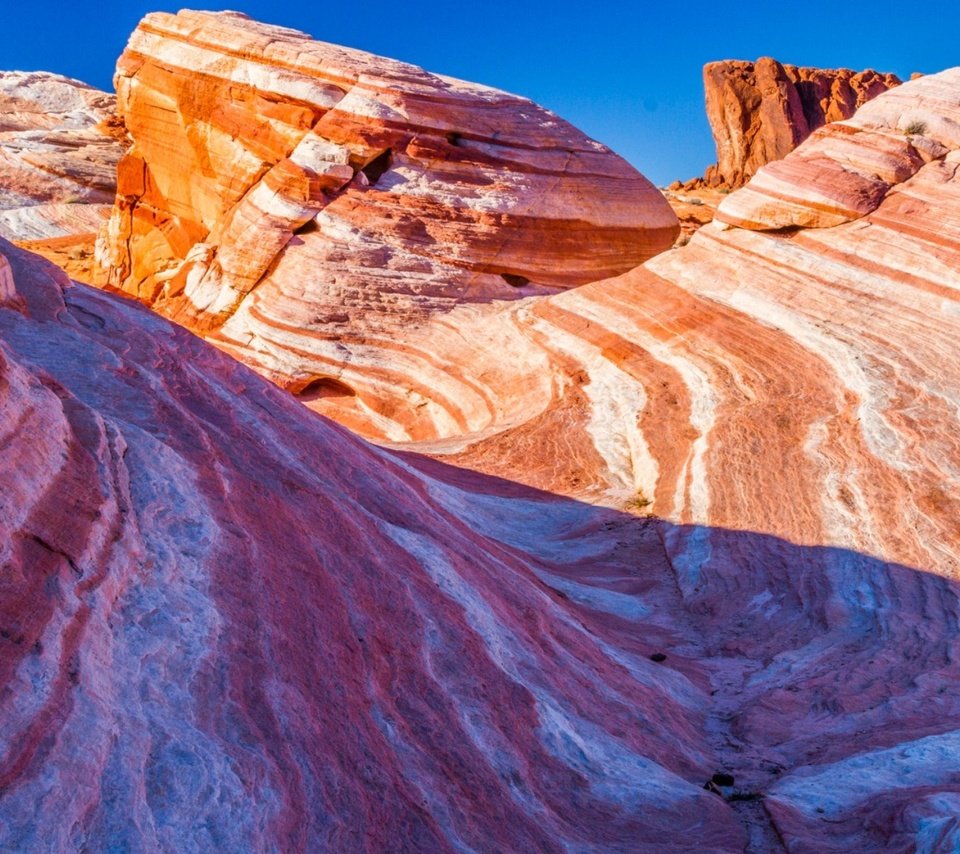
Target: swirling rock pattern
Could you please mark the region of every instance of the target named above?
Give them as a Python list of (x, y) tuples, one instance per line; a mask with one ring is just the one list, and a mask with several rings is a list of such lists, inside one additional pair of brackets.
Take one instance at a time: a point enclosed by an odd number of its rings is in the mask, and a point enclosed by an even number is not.
[[(176, 243), (186, 253), (159, 278), (136, 280), (166, 305), (320, 409), (377, 439), (415, 440), (435, 458), (366, 444), (183, 330), (116, 296), (75, 285), (35, 258), (0, 243), (0, 580), (0, 845), (12, 849), (604, 850), (811, 851), (954, 850), (960, 843), (957, 779), (960, 459), (958, 341), (960, 278), (960, 69), (906, 83), (797, 149), (774, 186), (763, 176), (723, 202), (721, 215), (688, 243), (618, 277), (547, 295), (525, 284), (512, 299), (469, 299), (431, 266), (434, 304), (384, 284), (366, 327), (350, 316), (357, 303), (313, 296), (317, 257), (303, 249), (357, 178), (354, 161), (311, 124), (216, 221), (232, 250), (194, 231), (193, 208), (209, 212), (233, 191), (224, 173), (207, 186), (162, 185), (136, 150), (121, 166), (121, 186), (141, 188), (115, 210), (112, 235), (128, 233), (145, 272)], [(198, 57), (190, 20), (226, 27), (254, 56), (312, 43), (229, 16), (149, 18), (133, 40), (160, 38), (168, 66), (128, 50), (120, 79), (165, 122), (204, 90), (207, 76), (177, 89), (177, 56)], [(368, 276), (408, 277), (391, 242), (348, 227), (338, 237)], [(264, 148), (290, 122), (284, 98), (263, 98), (278, 120), (260, 123)], [(227, 333), (244, 311), (262, 325), (257, 345)], [(195, 128), (178, 156), (232, 136)], [(178, 194), (179, 214), (144, 202), (161, 185)], [(320, 97), (293, 71), (282, 76), (308, 105)], [(253, 286), (253, 277), (291, 228), (297, 230)], [(222, 116), (226, 128), (243, 128), (243, 111)], [(232, 64), (219, 58), (204, 67), (211, 78)], [(265, 62), (242, 66), (257, 85)], [(184, 100), (159, 98), (161, 79)]]
[(625, 271), (672, 244), (678, 231), (676, 219), (656, 189), (622, 159), (531, 101), (481, 86), (434, 75), (414, 66), (315, 41), (301, 33), (255, 23), (236, 13), (149, 14), (138, 26), (117, 66), (118, 107), (135, 144), (119, 167), (117, 205), (98, 251), (113, 284), (183, 323), (237, 345), (252, 363), (295, 391), (325, 377), (326, 363), (276, 344), (291, 311), (294, 326), (342, 336), (341, 316), (366, 317), (374, 335), (394, 336), (421, 317), (463, 302), (481, 302), (576, 285)]
[[(716, 730), (725, 764), (743, 784), (737, 809), (760, 809), (773, 835), (754, 843), (754, 850), (776, 850), (781, 838), (790, 850), (889, 850), (894, 847), (948, 850), (957, 843), (956, 790), (951, 763), (960, 699), (956, 686), (956, 580), (960, 571), (960, 440), (955, 429), (960, 408), (960, 375), (954, 355), (960, 335), (960, 137), (960, 69), (913, 81), (879, 97), (847, 123), (826, 129), (785, 160), (794, 181), (780, 199), (761, 175), (721, 205), (721, 214), (748, 211), (741, 226), (718, 222), (702, 228), (686, 247), (663, 254), (620, 278), (510, 305), (458, 309), (411, 340), (395, 367), (416, 365), (413, 378), (444, 376), (436, 398), (487, 407), (490, 427), (419, 447), (466, 466), (530, 485), (668, 519), (663, 542), (682, 597), (685, 625), (709, 640)], [(848, 199), (839, 169), (863, 178), (869, 162), (883, 190), (859, 211)], [(324, 410), (360, 428), (354, 403), (329, 396)], [(826, 198), (837, 224), (797, 222), (796, 211), (824, 211)], [(745, 818), (752, 833), (763, 826), (754, 816)]]
[(99, 229), (115, 196), (117, 163), (123, 150), (114, 116), (115, 98), (78, 81), (47, 73), (0, 72), (0, 238), (33, 240), (62, 237), (82, 230), (92, 233)]
[(703, 71), (706, 108), (717, 151), (718, 163), (707, 170), (704, 180), (709, 187), (741, 187), (764, 165), (784, 157), (820, 126), (849, 118), (870, 99), (902, 83), (896, 75), (867, 70), (856, 73), (848, 69), (836, 70), (791, 66), (765, 56), (754, 63), (732, 60), (708, 63)]
[[(744, 832), (724, 801), (700, 787), (719, 762), (713, 745), (704, 739), (707, 674), (694, 657), (697, 645), (667, 619), (676, 591), (656, 528), (627, 517), (374, 448), (316, 415), (247, 369), (137, 304), (70, 282), (49, 264), (0, 241), (0, 585), (0, 844), (5, 850), (452, 850), (684, 849), (693, 840), (706, 851), (737, 848)], [(675, 644), (686, 648), (667, 669), (647, 656)]]

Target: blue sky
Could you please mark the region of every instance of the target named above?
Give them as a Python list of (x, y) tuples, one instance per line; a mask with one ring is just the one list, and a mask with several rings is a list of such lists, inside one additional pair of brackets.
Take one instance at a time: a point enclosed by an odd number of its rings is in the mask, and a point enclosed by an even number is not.
[[(765, 54), (794, 64), (892, 71), (904, 78), (914, 71), (932, 72), (960, 63), (960, 4), (952, 0), (922, 9), (901, 0), (772, 3), (749, 0), (609, 2), (605, 0), (493, 0), (424, 4), (375, 1), (279, 3), (262, 0), (229, 0), (229, 6), (259, 19), (301, 29), (316, 37), (413, 62), (430, 70), (477, 81), (531, 97), (618, 151), (658, 184), (699, 175), (715, 156), (703, 109), (701, 68), (706, 61), (728, 58), (754, 59)], [(38, 3), (3, 1), (3, 47), (0, 68), (57, 71), (109, 89), (114, 63), (138, 19), (147, 11), (175, 11), (184, 4), (130, 0)]]

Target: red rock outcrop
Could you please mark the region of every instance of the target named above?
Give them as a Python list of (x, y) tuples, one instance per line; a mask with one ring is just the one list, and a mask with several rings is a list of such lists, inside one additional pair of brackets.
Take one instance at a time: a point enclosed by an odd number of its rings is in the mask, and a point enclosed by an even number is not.
[(868, 70), (856, 73), (847, 69), (832, 70), (784, 65), (767, 56), (754, 62), (726, 61), (709, 63), (704, 68), (703, 74), (707, 114), (717, 150), (718, 163), (708, 169), (704, 179), (707, 186), (735, 188), (742, 186), (764, 165), (785, 157), (818, 128), (828, 123), (848, 119), (867, 101), (901, 83), (897, 76)]
[[(960, 844), (956, 766), (960, 712), (960, 436), (960, 367), (953, 357), (960, 330), (960, 69), (908, 82), (826, 129), (722, 202), (718, 218), (680, 247), (617, 277), (554, 293), (530, 285), (483, 300), (456, 278), (465, 255), (412, 268), (410, 246), (348, 218), (397, 186), (424, 181), (446, 209), (472, 172), (461, 163), (456, 184), (420, 177), (355, 174), (287, 243), (211, 339), (256, 365), (315, 407), (378, 439), (416, 439), (434, 458), (367, 445), (184, 331), (115, 296), (74, 285), (38, 260), (0, 243), (0, 561), (0, 845), (12, 849), (606, 850), (819, 851), (952, 850)], [(140, 193), (120, 198), (112, 236), (130, 226), (125, 282), (198, 328), (219, 324), (221, 284), (242, 291), (314, 198), (292, 155), (271, 165), (220, 221), (230, 245), (177, 230), (237, 191), (222, 172), (190, 187), (126, 160)], [(224, 16), (150, 18), (133, 40), (158, 38), (165, 65), (128, 52), (130, 98), (152, 97), (153, 122), (178, 125), (219, 71), (236, 74), (238, 96), (263, 111), (261, 143), (289, 121), (286, 99), (255, 94), (299, 36)], [(247, 107), (152, 153), (142, 163), (233, 144), (250, 115)], [(240, 51), (272, 58), (241, 66), (175, 23), (194, 20), (228, 28)], [(313, 136), (310, 180), (328, 181), (346, 162)], [(297, 70), (278, 75), (307, 105), (319, 103)], [(185, 194), (175, 212), (158, 206), (162, 186)], [(159, 274), (175, 243), (193, 254)], [(329, 209), (353, 190), (361, 196), (334, 220)], [(426, 232), (446, 252), (464, 238)], [(573, 269), (610, 264), (583, 251)], [(347, 272), (317, 284), (326, 263)]]
[[(366, 445), (187, 333), (119, 297), (69, 283), (48, 265), (2, 244), (0, 268), (0, 552), (4, 570), (0, 617), (0, 844), (9, 849), (193, 848), (351, 850), (398, 849), (816, 851), (943, 849), (954, 847), (960, 610), (956, 417), (960, 374), (951, 356), (960, 328), (958, 149), (949, 135), (960, 117), (960, 71), (927, 77), (895, 94), (930, 106), (927, 136), (947, 151), (889, 190), (874, 212), (831, 228), (761, 231), (717, 224), (625, 276), (547, 297), (454, 309), (399, 344), (457, 364), (459, 381), (531, 403), (485, 437), (461, 437), (451, 459), (505, 476), (498, 479)], [(519, 487), (519, 478), (628, 508), (620, 512)], [(543, 380), (545, 404), (528, 395)]]
[[(257, 351), (275, 349), (259, 327), (288, 323), (287, 296), (299, 292), (293, 323), (330, 336), (344, 315), (364, 315), (378, 334), (392, 335), (421, 316), (463, 302), (481, 302), (583, 283), (626, 270), (672, 244), (678, 230), (676, 219), (656, 189), (622, 159), (531, 101), (484, 87), (430, 74), (414, 66), (315, 41), (295, 31), (258, 24), (236, 13), (149, 14), (138, 26), (117, 66), (118, 109), (135, 144), (119, 166), (117, 205), (98, 255), (115, 285), (200, 332), (219, 329), (257, 364)], [(286, 352), (286, 364), (260, 365), (291, 388), (305, 387), (325, 371), (321, 363)]]

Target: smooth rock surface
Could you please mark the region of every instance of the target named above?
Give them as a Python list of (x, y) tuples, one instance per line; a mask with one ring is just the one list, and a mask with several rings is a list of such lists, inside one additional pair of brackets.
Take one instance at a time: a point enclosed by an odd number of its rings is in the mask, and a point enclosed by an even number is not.
[(753, 62), (731, 60), (709, 63), (703, 69), (706, 108), (717, 151), (718, 163), (708, 169), (704, 180), (708, 187), (741, 187), (765, 164), (782, 159), (814, 131), (825, 124), (850, 118), (858, 108), (879, 94), (901, 84), (896, 75), (867, 70), (859, 72), (793, 66), (765, 57)]
[[(956, 843), (954, 753), (960, 698), (956, 673), (960, 515), (960, 364), (954, 357), (960, 334), (960, 125), (960, 68), (914, 80), (872, 101), (850, 122), (865, 150), (832, 159), (822, 147), (837, 144), (830, 132), (805, 142), (788, 161), (820, 163), (792, 187), (798, 206), (815, 207), (838, 188), (836, 169), (891, 157), (883, 193), (861, 217), (829, 227), (766, 231), (714, 223), (701, 228), (686, 247), (670, 251), (617, 279), (506, 306), (462, 307), (406, 342), (401, 366), (425, 390), (436, 381), (438, 358), (451, 365), (434, 398), (489, 407), (491, 427), (419, 447), (453, 462), (537, 487), (661, 518), (664, 548), (676, 579), (689, 632), (708, 639), (704, 663), (712, 673), (711, 734), (740, 794), (733, 802), (757, 851), (948, 850)], [(355, 402), (329, 396), (321, 408), (360, 429)], [(721, 205), (748, 202), (765, 187), (761, 176)], [(768, 197), (767, 216), (793, 216), (797, 206)], [(903, 132), (914, 122), (927, 124), (923, 134)]]
[(301, 33), (253, 22), (238, 14), (179, 13), (147, 15), (133, 35), (117, 67), (118, 109), (135, 144), (119, 168), (117, 206), (97, 251), (114, 285), (200, 332), (218, 332), (258, 368), (295, 391), (327, 377), (325, 361), (286, 348), (283, 323), (319, 338), (344, 335), (342, 317), (365, 317), (373, 335), (393, 337), (425, 316), (464, 302), (480, 303), (575, 285), (623, 272), (671, 245), (679, 231), (676, 219), (656, 188), (619, 157), (531, 101), (489, 88), (434, 75), (414, 66), (315, 41)]
[[(309, 412), (294, 398), (140, 306), (76, 285), (27, 254), (0, 243), (0, 563), (0, 846), (11, 849), (460, 850), (936, 851), (957, 848), (960, 616), (960, 366), (960, 69), (923, 77), (879, 96), (850, 120), (827, 127), (720, 205), (721, 215), (688, 242), (618, 277), (551, 294), (537, 284), (473, 299), (429, 266), (431, 288), (390, 289), (410, 275), (388, 229), (336, 231), (341, 251), (314, 253), (325, 211), (360, 184), (327, 193), (353, 161), (311, 126), (224, 212), (231, 182), (165, 183), (182, 211), (162, 219), (151, 172), (128, 159), (120, 185), (140, 190), (116, 211), (142, 240), (143, 284), (177, 241), (186, 260), (166, 270), (155, 306), (176, 307), (178, 282), (216, 301), (246, 289), (291, 227), (294, 233), (223, 326), (211, 320), (209, 337), (345, 425), (408, 450), (375, 448)], [(266, 79), (319, 104), (300, 74), (270, 71), (300, 37), (219, 15), (242, 52), (274, 50)], [(164, 123), (159, 67), (128, 53), (128, 84)], [(229, 148), (249, 115), (247, 106), (187, 142)], [(357, 266), (341, 290), (316, 291), (317, 259)], [(213, 212), (230, 248), (178, 228), (198, 211)], [(195, 57), (196, 34), (169, 35), (177, 18), (162, 17), (165, 58)], [(261, 125), (264, 149), (289, 123), (287, 95), (255, 104), (281, 117)], [(165, 82), (202, 112), (206, 78), (178, 87)], [(239, 97), (256, 100), (264, 65), (243, 65), (256, 84)], [(185, 320), (203, 329), (213, 312), (191, 306)], [(215, 44), (213, 70), (237, 68)]]
[[(657, 528), (618, 514), (374, 448), (307, 410), (286, 393), (140, 305), (69, 281), (51, 265), (0, 240), (0, 749), (0, 845), (6, 850), (597, 850), (732, 850), (742, 846), (745, 832), (726, 803), (700, 786), (719, 763), (707, 728), (708, 676), (695, 658), (698, 646), (668, 615), (677, 593)], [(675, 655), (669, 669), (648, 659), (660, 647)]]

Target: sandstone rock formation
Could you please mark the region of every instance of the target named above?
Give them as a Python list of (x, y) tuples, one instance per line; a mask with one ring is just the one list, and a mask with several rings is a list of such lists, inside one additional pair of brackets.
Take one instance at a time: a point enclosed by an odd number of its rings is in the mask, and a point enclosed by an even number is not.
[(762, 168), (746, 188), (726, 198), (718, 208), (717, 218), (722, 222), (756, 230), (775, 230), (800, 227), (827, 227), (857, 220), (877, 209), (893, 188), (906, 182), (927, 164), (942, 162), (950, 152), (960, 147), (960, 131), (947, 76), (937, 75), (926, 85), (923, 78), (913, 81), (906, 92), (895, 90), (863, 107), (851, 120), (831, 124), (817, 131), (800, 150)]
[[(960, 400), (960, 364), (953, 357), (960, 334), (960, 69), (918, 79), (875, 99), (852, 120), (812, 138), (784, 162), (783, 198), (771, 192), (764, 172), (720, 206), (739, 213), (742, 226), (719, 222), (702, 228), (685, 248), (667, 252), (617, 279), (511, 305), (457, 310), (406, 343), (406, 353), (438, 353), (461, 372), (438, 389), (444, 400), (464, 401), (472, 388), (497, 411), (497, 429), (419, 448), (501, 477), (659, 517), (665, 551), (684, 601), (673, 621), (707, 642), (713, 677), (713, 736), (746, 801), (733, 801), (757, 841), (752, 850), (948, 850), (958, 842), (953, 758), (960, 693), (955, 688), (957, 580), (960, 575), (960, 439), (955, 428)], [(867, 162), (886, 186), (865, 204), (860, 188)], [(836, 224), (808, 218), (804, 210), (818, 210)]]
[(71, 234), (97, 232), (115, 196), (117, 163), (124, 148), (114, 119), (115, 97), (74, 80), (48, 73), (0, 72), (0, 238), (31, 240), (62, 237)]
[(718, 162), (707, 170), (704, 181), (709, 187), (741, 187), (765, 164), (783, 158), (818, 128), (825, 124), (850, 118), (858, 108), (879, 94), (901, 84), (897, 76), (868, 70), (857, 73), (847, 69), (832, 70), (784, 65), (767, 56), (754, 62), (724, 61), (706, 64), (703, 74), (707, 114), (717, 150)]
[(82, 281), (94, 281), (97, 272), (92, 264), (96, 234), (108, 217), (116, 193), (116, 166), (126, 145), (123, 130), (115, 115), (115, 97), (74, 80), (49, 73), (0, 72), (0, 236), (41, 253)]
[(717, 209), (728, 190), (718, 190), (705, 187), (700, 180), (684, 183), (677, 181), (662, 191), (664, 195), (677, 217), (680, 224), (681, 232), (675, 245), (681, 246), (686, 244), (696, 231), (713, 220)]
[[(612, 208), (540, 194), (566, 211), (598, 210), (597, 218), (555, 223), (544, 206), (515, 231), (490, 212), (485, 163), (514, 191), (522, 182), (487, 136), (488, 161), (446, 151), (425, 168), (415, 153), (423, 139), (469, 151), (467, 121), (425, 127), (424, 89), (473, 118), (478, 98), (510, 132), (495, 141), (531, 168), (523, 186), (542, 187), (544, 151), (515, 142), (532, 128), (514, 112), (547, 117), (528, 103), (224, 15), (151, 16), (132, 39), (119, 76), (136, 146), (121, 167), (121, 195), (101, 257), (121, 249), (118, 283), (202, 331), (323, 413), (401, 450), (369, 446), (194, 337), (119, 297), (70, 284), (47, 264), (0, 242), (0, 753), (0, 846), (11, 849), (456, 850), (950, 851), (960, 846), (956, 760), (960, 711), (960, 435), (960, 362), (960, 68), (920, 78), (879, 96), (850, 119), (822, 129), (783, 161), (763, 167), (689, 242), (615, 278), (567, 287), (615, 263), (623, 216), (660, 217), (662, 199), (631, 207), (613, 189), (613, 156), (583, 143), (604, 169), (572, 173)], [(490, 228), (503, 232), (509, 267), (479, 270)], [(360, 138), (374, 164), (387, 134), (393, 161), (369, 170), (352, 148)], [(677, 228), (670, 217), (637, 238), (669, 241)], [(210, 165), (241, 150), (235, 177)], [(562, 198), (571, 174), (546, 169)], [(593, 233), (600, 256), (570, 236)], [(194, 156), (204, 180), (183, 178)]]
[[(378, 450), (310, 412), (281, 390), (139, 305), (68, 281), (51, 265), (0, 240), (0, 738), (0, 845), (6, 850), (603, 850), (652, 845), (663, 851), (741, 847), (744, 833), (724, 800), (701, 788), (720, 761), (705, 738), (708, 677), (689, 640), (655, 606), (677, 598), (657, 531), (614, 513)], [(677, 646), (668, 668), (648, 656)], [(636, 574), (639, 555), (649, 574)]]
[[(237, 343), (251, 361), (294, 390), (324, 378), (323, 360), (302, 357), (275, 340), (290, 322), (320, 338), (339, 330), (345, 316), (365, 315), (374, 334), (397, 335), (398, 324), (461, 302), (481, 302), (576, 285), (626, 270), (672, 244), (677, 232), (676, 219), (655, 188), (622, 159), (530, 101), (488, 88), (426, 73), (417, 67), (310, 40), (301, 33), (255, 23), (236, 13), (149, 14), (138, 26), (117, 66), (118, 109), (135, 144), (119, 167), (117, 207), (98, 251), (116, 286), (199, 331), (219, 331), (224, 341)], [(289, 300), (299, 302), (291, 319)]]

